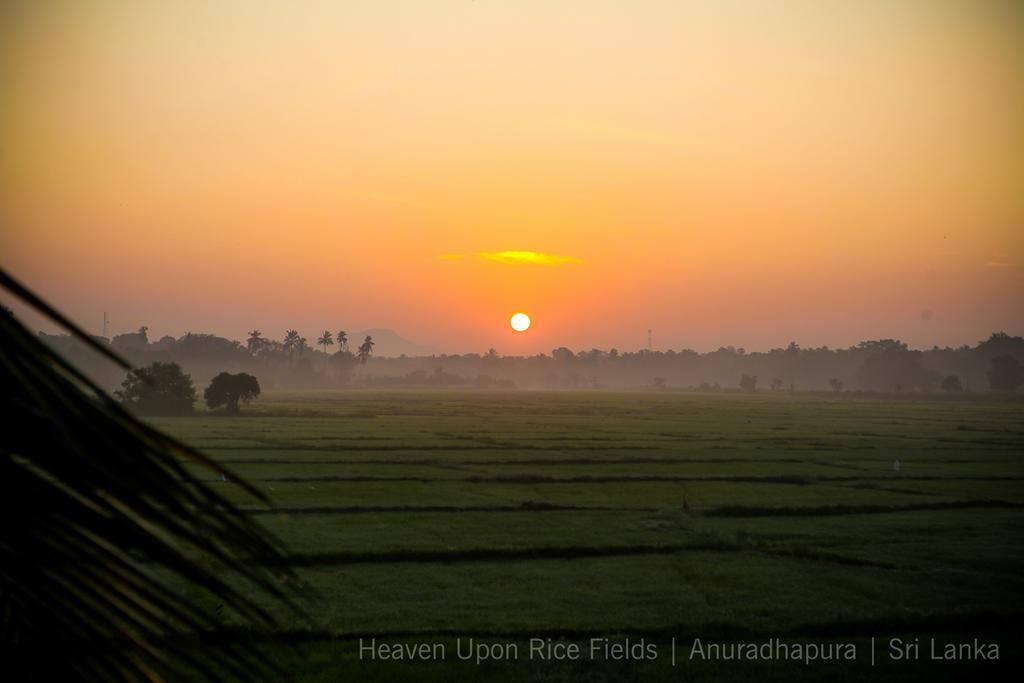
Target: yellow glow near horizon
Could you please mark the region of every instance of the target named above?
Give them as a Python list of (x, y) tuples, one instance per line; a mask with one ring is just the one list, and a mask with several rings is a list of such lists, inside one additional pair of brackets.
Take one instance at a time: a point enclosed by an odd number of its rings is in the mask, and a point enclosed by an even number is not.
[(531, 319), (526, 313), (519, 312), (510, 317), (510, 326), (517, 332), (525, 332), (531, 327)]
[[(522, 265), (553, 266), (567, 264), (582, 264), (584, 260), (574, 257), (557, 255), (535, 251), (509, 250), (500, 252), (481, 252), (471, 256), (476, 258), (506, 265)], [(440, 261), (457, 261), (467, 259), (467, 254), (448, 253), (437, 256)]]
[(548, 266), (566, 264), (579, 264), (583, 261), (578, 258), (531, 251), (505, 251), (501, 252), (483, 252), (477, 255), (483, 259), (509, 265), (543, 265)]

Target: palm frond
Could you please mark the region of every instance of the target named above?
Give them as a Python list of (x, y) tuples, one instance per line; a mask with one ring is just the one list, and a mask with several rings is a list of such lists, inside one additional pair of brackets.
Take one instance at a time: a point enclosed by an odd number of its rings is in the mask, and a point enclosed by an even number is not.
[[(207, 609), (195, 590), (182, 591), (183, 584), (212, 593), (251, 630), (273, 627), (273, 615), (237, 586), (250, 585), (301, 615), (295, 578), (280, 543), (184, 466), (184, 458), (224, 474), (260, 502), (268, 502), (261, 492), (197, 451), (133, 417), (102, 390), (5, 311), (0, 314), (0, 379), (4, 387), (2, 414), (6, 423), (0, 447), (0, 643), (17, 657), (30, 660), (37, 670), (60, 674), (64, 680), (131, 681), (162, 679), (223, 678), (258, 679), (272, 673), (268, 660), (245, 642), (199, 650), (188, 639), (222, 628), (222, 616)], [(124, 367), (131, 366), (97, 342), (0, 269), (0, 285), (68, 329), (74, 335)]]

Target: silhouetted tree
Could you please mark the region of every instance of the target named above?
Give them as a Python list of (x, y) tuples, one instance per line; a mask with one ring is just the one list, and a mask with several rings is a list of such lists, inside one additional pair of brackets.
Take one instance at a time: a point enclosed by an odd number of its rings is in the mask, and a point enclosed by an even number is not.
[(575, 357), (572, 351), (565, 347), (560, 347), (552, 351), (552, 359), (557, 362), (562, 363), (571, 361)]
[(262, 337), (260, 330), (249, 331), (249, 335), (247, 341), (247, 348), (250, 354), (256, 355), (265, 345), (267, 340)]
[(151, 347), (153, 350), (168, 351), (173, 351), (176, 349), (177, 341), (175, 338), (169, 335), (165, 335), (157, 341), (151, 343)]
[(324, 352), (326, 353), (329, 346), (333, 345), (334, 340), (330, 331), (325, 330), (323, 334), (317, 339), (317, 344), (324, 348)]
[(655, 389), (661, 390), (665, 389), (665, 378), (659, 376), (653, 379), (653, 384)]
[(783, 384), (783, 380), (777, 377), (772, 379), (771, 386), (772, 391), (777, 391), (781, 390)]
[(991, 367), (987, 374), (990, 385), (994, 391), (1005, 392), (1013, 392), (1024, 383), (1024, 367), (1015, 357), (1008, 355), (995, 356), (991, 361)]
[(187, 415), (193, 413), (196, 396), (192, 380), (177, 363), (155, 362), (146, 367), (132, 370), (123, 382), (121, 390), (114, 392), (125, 406), (140, 414), (149, 415)]
[(114, 336), (110, 344), (115, 348), (124, 350), (145, 349), (148, 344), (148, 327), (142, 326), (134, 333), (127, 333)]
[(741, 377), (738, 385), (745, 391), (753, 392), (756, 391), (757, 380), (757, 376), (744, 373)]
[(214, 377), (204, 393), (204, 398), (207, 406), (213, 410), (224, 405), (227, 413), (234, 414), (239, 413), (239, 401), (247, 403), (260, 394), (260, 385), (254, 376), (244, 373), (231, 374), (225, 371)]
[(982, 358), (991, 359), (998, 356), (1009, 355), (1019, 359), (1024, 356), (1024, 339), (1020, 336), (1011, 336), (1003, 332), (997, 332), (990, 335), (987, 340), (980, 342), (974, 350), (974, 354)]
[(349, 351), (348, 343), (348, 339), (347, 332), (343, 330), (339, 330), (336, 336), (337, 342), (339, 346), (341, 351)]
[(248, 361), (251, 357), (247, 350), (240, 342), (209, 334), (198, 334), (188, 333), (176, 342), (174, 349), (174, 359), (186, 367), (197, 364), (204, 365), (222, 365)]
[(426, 384), (434, 386), (449, 386), (461, 384), (465, 381), (461, 376), (451, 373), (446, 372), (443, 367), (436, 367), (433, 374), (426, 379)]
[(949, 393), (958, 393), (963, 392), (963, 387), (958, 376), (954, 375), (949, 375), (942, 380), (940, 387), (945, 391)]
[(331, 356), (331, 363), (334, 379), (340, 384), (345, 384), (350, 381), (354, 368), (359, 362), (355, 356), (350, 352), (346, 350), (341, 350)]
[(284, 351), (290, 353), (298, 348), (301, 338), (297, 330), (289, 329), (286, 332), (282, 345)]
[(864, 361), (859, 371), (860, 378), (867, 388), (879, 391), (900, 391), (904, 389), (926, 389), (934, 380), (933, 374), (925, 369), (922, 362), (923, 353), (909, 350), (905, 344), (894, 340), (882, 340), (877, 342), (863, 342), (858, 346), (873, 352)]
[(363, 343), (359, 346), (357, 356), (361, 364), (365, 364), (367, 360), (372, 354), (374, 343), (371, 336), (367, 335), (365, 338)]
[(829, 378), (828, 383), (834, 393), (839, 393), (842, 391), (844, 384), (842, 381), (837, 378)]

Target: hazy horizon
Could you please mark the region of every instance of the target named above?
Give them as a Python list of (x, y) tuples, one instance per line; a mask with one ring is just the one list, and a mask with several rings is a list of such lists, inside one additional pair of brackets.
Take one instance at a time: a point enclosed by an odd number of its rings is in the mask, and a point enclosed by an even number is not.
[[(378, 349), (374, 356), (399, 356), (399, 352), (387, 354), (388, 342), (416, 347), (420, 353), (403, 353), (410, 356), (481, 354), (493, 348), (502, 356), (525, 356), (550, 353), (554, 348), (565, 347), (573, 351), (588, 351), (594, 349), (605, 351), (634, 352), (647, 349), (645, 335), (640, 345), (630, 346), (569, 345), (556, 342), (551, 348), (534, 351), (513, 352), (494, 347), (457, 349), (436, 347), (417, 337), (398, 330), (378, 326), (361, 329), (347, 329), (349, 347), (355, 348), (366, 334), (374, 335)], [(704, 354), (728, 347), (742, 349), (748, 353), (764, 352), (788, 346), (792, 342), (805, 349), (827, 347), (834, 350), (855, 347), (861, 342), (891, 339), (907, 343), (911, 349), (926, 350), (934, 348), (959, 348), (963, 346), (974, 346), (996, 333), (1005, 333), (1011, 336), (1022, 336), (1002, 327), (983, 333), (975, 339), (953, 344), (935, 342), (915, 345), (897, 336), (885, 335), (852, 340), (844, 343), (807, 343), (797, 338), (763, 347), (750, 346), (734, 340), (703, 347), (682, 345), (660, 346), (652, 339), (651, 351), (660, 352), (689, 350)], [(149, 342), (154, 343), (166, 336), (179, 339), (189, 334), (210, 334), (245, 344), (249, 331), (258, 329), (264, 339), (281, 341), (288, 329), (296, 329), (306, 340), (311, 351), (322, 351), (315, 338), (324, 332), (325, 328), (307, 329), (287, 327), (277, 331), (258, 326), (254, 326), (236, 335), (220, 333), (212, 329), (189, 328), (181, 331), (166, 330), (162, 327), (146, 325)], [(32, 328), (46, 334), (64, 335), (69, 334), (62, 327), (36, 315), (25, 316), (20, 306), (14, 306), (21, 319), (37, 323)], [(108, 318), (108, 338), (137, 332), (139, 328), (121, 329), (111, 323)], [(100, 330), (86, 324), (82, 329), (99, 336)], [(391, 337), (381, 346), (381, 334)], [(332, 353), (339, 349), (335, 342), (328, 350)], [(335, 336), (341, 328), (325, 330)]]
[[(443, 2), (145, 4), (109, 2), (4, 3), (0, 16), (0, 245), (4, 267), (94, 333), (108, 310), (113, 333), (149, 326), (153, 338), (196, 330), (242, 340), (250, 328), (275, 337), (294, 327), (310, 338), (324, 330), (382, 328), (446, 352), (548, 353), (554, 347), (640, 349), (653, 328), (653, 348), (710, 350), (729, 345), (760, 350), (787, 345), (844, 347), (867, 339), (898, 338), (914, 347), (973, 345), (995, 331), (1024, 335), (1020, 303), (1024, 288), (1024, 81), (1021, 77), (1022, 13), (1010, 3), (933, 1), (834, 3), (733, 0), (719, 3)], [(507, 321), (516, 310), (532, 315), (532, 330), (514, 334)]]

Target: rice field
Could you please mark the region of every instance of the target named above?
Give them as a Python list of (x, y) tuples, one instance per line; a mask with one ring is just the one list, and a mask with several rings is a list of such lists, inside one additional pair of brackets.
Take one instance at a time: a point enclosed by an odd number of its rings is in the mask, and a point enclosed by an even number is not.
[[(269, 393), (236, 418), (213, 415), (155, 421), (158, 425), (203, 450), (267, 493), (275, 507), (257, 507), (233, 483), (203, 474), (283, 540), (316, 598), (307, 605), (312, 624), (281, 612), (281, 639), (299, 643), (279, 656), (297, 680), (334, 680), (347, 675), (373, 680), (479, 678), (489, 680), (644, 680), (684, 676), (691, 679), (843, 677), (850, 664), (691, 663), (687, 670), (670, 667), (664, 655), (656, 661), (543, 662), (360, 662), (359, 637), (398, 642), (452, 642), (460, 637), (524, 643), (535, 637), (583, 643), (594, 637), (644, 639), (664, 645), (672, 639), (762, 640), (771, 637), (853, 640), (896, 636), (986, 637), (1004, 642), (1001, 667), (1019, 654), (1024, 571), (1024, 402), (1009, 400), (870, 399), (779, 394), (717, 395), (672, 392), (397, 392)], [(993, 663), (900, 663), (876, 670), (895, 679), (955, 677)]]

